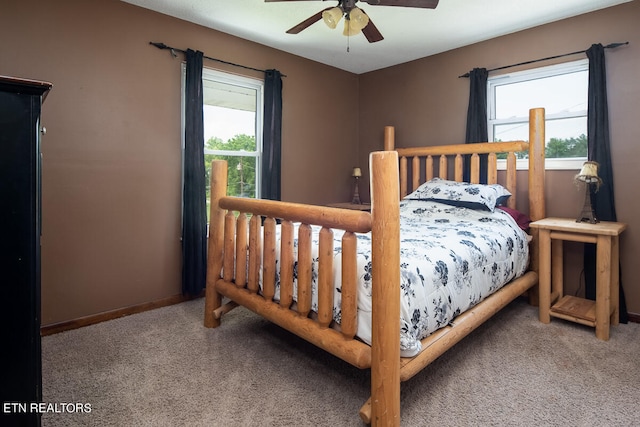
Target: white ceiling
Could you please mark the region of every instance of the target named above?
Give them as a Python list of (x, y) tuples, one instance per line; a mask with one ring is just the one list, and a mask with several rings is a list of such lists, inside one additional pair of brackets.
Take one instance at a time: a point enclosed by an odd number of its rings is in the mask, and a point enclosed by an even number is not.
[[(337, 4), (337, 0), (265, 2), (261, 0), (123, 0), (123, 1), (201, 25), (348, 71), (359, 74), (406, 62), (547, 23), (627, 2), (633, 0), (441, 0), (436, 9), (427, 9), (368, 5), (363, 2), (358, 4), (370, 17), (385, 39), (376, 43), (368, 43), (362, 34), (348, 38), (342, 35), (341, 26), (332, 31), (321, 20), (296, 35), (286, 34), (287, 30), (323, 9)], [(173, 46), (180, 49), (195, 48), (199, 46)], [(153, 40), (171, 45), (171, 40)]]

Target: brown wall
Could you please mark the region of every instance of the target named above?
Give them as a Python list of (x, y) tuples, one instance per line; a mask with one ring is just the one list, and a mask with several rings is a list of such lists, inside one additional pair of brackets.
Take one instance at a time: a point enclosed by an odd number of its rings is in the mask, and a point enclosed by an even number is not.
[[(42, 120), (48, 131), (43, 141), (42, 318), (45, 325), (156, 300), (179, 294), (181, 273), (180, 250), (181, 115), (180, 110), (181, 60), (148, 44), (154, 40), (176, 47), (202, 50), (206, 55), (262, 69), (276, 68), (286, 75), (283, 86), (283, 198), (292, 201), (323, 203), (349, 200), (349, 175), (357, 156), (358, 125), (352, 114), (357, 111), (357, 76), (263, 46), (114, 0), (60, 0), (53, 2), (26, 0), (3, 3), (0, 18), (0, 74), (50, 81), (54, 85), (43, 107)], [(338, 103), (326, 88), (331, 83), (344, 98)], [(325, 128), (329, 122), (341, 131), (328, 139)], [(255, 73), (236, 68), (228, 70), (255, 77)], [(204, 61), (207, 67), (218, 68), (217, 63)]]
[[(598, 42), (630, 41), (630, 46), (607, 52), (612, 148), (619, 220), (630, 223), (621, 243), (624, 282), (630, 312), (640, 313), (640, 294), (631, 269), (640, 252), (639, 202), (634, 196), (631, 162), (638, 158), (640, 137), (632, 106), (639, 98), (636, 76), (640, 75), (640, 36), (635, 24), (640, 9), (638, 1), (412, 62), (359, 76), (114, 0), (60, 0), (53, 2), (25, 0), (4, 5), (0, 14), (0, 74), (51, 81), (54, 86), (43, 108), (43, 123), (49, 130), (43, 141), (43, 210), (42, 281), (43, 325), (52, 324), (172, 296), (180, 293), (180, 60), (147, 44), (155, 40), (180, 48), (200, 49), (207, 55), (262, 69), (276, 68), (284, 73), (283, 150), (283, 198), (290, 201), (321, 203), (350, 200), (350, 168), (357, 164), (366, 169), (367, 152), (380, 149), (383, 125), (396, 125), (398, 145), (458, 143), (464, 138), (468, 82), (456, 77), (476, 66), (493, 67), (581, 49)], [(583, 200), (571, 183), (572, 172), (548, 172), (548, 214), (575, 217)], [(255, 73), (206, 62), (205, 65), (259, 78)], [(341, 131), (329, 135), (327, 124)], [(574, 253), (567, 260), (580, 260)]]
[[(636, 195), (635, 163), (640, 156), (640, 128), (637, 123), (637, 103), (640, 98), (640, 86), (637, 79), (640, 74), (640, 2), (636, 1), (509, 35), (408, 63), (369, 73), (360, 76), (360, 164), (365, 165), (367, 152), (380, 149), (384, 125), (396, 126), (396, 144), (400, 146), (452, 144), (464, 142), (469, 83), (458, 76), (476, 67), (492, 68), (589, 48), (592, 43), (631, 42), (628, 46), (606, 51), (611, 148), (618, 221), (630, 224), (621, 239), (622, 282), (626, 293), (628, 310), (633, 313), (640, 313), (640, 288), (633, 269), (640, 258), (640, 199)], [(571, 182), (576, 171), (547, 171), (547, 215), (552, 216), (576, 217), (582, 208), (583, 196)], [(571, 293), (581, 284), (581, 246), (573, 244), (565, 244), (566, 284)], [(567, 58), (572, 61), (585, 55)]]

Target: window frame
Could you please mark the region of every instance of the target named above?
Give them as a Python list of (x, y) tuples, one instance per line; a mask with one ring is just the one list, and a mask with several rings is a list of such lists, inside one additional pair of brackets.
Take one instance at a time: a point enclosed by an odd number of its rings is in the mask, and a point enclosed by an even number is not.
[(245, 87), (256, 91), (255, 131), (256, 151), (252, 152), (243, 150), (238, 151), (232, 150), (212, 150), (203, 148), (205, 154), (219, 155), (224, 156), (249, 157), (254, 159), (256, 163), (255, 170), (255, 199), (261, 198), (262, 176), (263, 136), (264, 93), (264, 81), (259, 79), (247, 77), (208, 68), (203, 68), (203, 80), (207, 79), (215, 82)]
[[(494, 126), (503, 124), (528, 123), (528, 118), (519, 117), (504, 119), (496, 119), (496, 107), (495, 88), (502, 85), (529, 81), (543, 78), (584, 71), (588, 71), (589, 62), (587, 58), (578, 60), (499, 75), (487, 78), (487, 125), (489, 142), (494, 140)], [(575, 157), (573, 158), (550, 158), (545, 160), (545, 170), (579, 170), (588, 157)], [(584, 110), (551, 114), (547, 113), (544, 118), (546, 122), (556, 120), (587, 117), (587, 109)], [(517, 159), (515, 167), (519, 170), (528, 170), (528, 159)], [(498, 160), (498, 170), (506, 170), (506, 160)]]
[[(256, 152), (240, 151), (234, 151), (210, 150), (203, 148), (203, 154), (210, 154), (227, 156), (250, 157), (255, 159), (256, 163), (255, 199), (261, 197), (262, 178), (263, 134), (264, 96), (264, 81), (259, 79), (240, 75), (204, 67), (202, 76), (203, 80), (207, 79), (222, 83), (238, 85), (256, 90), (256, 109), (255, 130)], [(186, 122), (185, 113), (185, 106), (186, 102), (185, 98), (186, 74), (186, 62), (182, 62), (181, 85), (181, 116), (182, 121), (181, 138), (182, 166), (182, 174), (181, 191), (184, 191), (184, 162), (185, 140), (185, 126)], [(181, 198), (185, 197), (182, 193)]]

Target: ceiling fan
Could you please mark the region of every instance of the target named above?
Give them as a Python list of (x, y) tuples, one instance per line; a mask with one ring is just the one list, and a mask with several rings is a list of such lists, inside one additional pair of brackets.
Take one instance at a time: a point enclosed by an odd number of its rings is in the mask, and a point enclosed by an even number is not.
[[(371, 6), (392, 6), (434, 9), (438, 4), (439, 0), (338, 0), (337, 6), (326, 8), (317, 13), (286, 31), (289, 34), (297, 34), (321, 19), (331, 28), (335, 28), (342, 17), (345, 17), (343, 35), (348, 36), (357, 34), (361, 31), (370, 43), (377, 42), (383, 40), (383, 36), (364, 11), (355, 5), (360, 1)], [(265, 2), (306, 1), (320, 1), (318, 0), (265, 0)]]

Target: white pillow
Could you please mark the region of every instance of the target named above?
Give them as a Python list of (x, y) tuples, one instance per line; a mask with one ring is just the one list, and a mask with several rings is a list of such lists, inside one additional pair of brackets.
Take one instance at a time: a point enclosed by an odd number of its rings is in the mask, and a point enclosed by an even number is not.
[(512, 194), (500, 184), (475, 184), (445, 180), (438, 178), (434, 178), (419, 186), (416, 190), (404, 198), (406, 200), (429, 200), (456, 206), (474, 209), (487, 210), (493, 212), (496, 206), (503, 205)]

